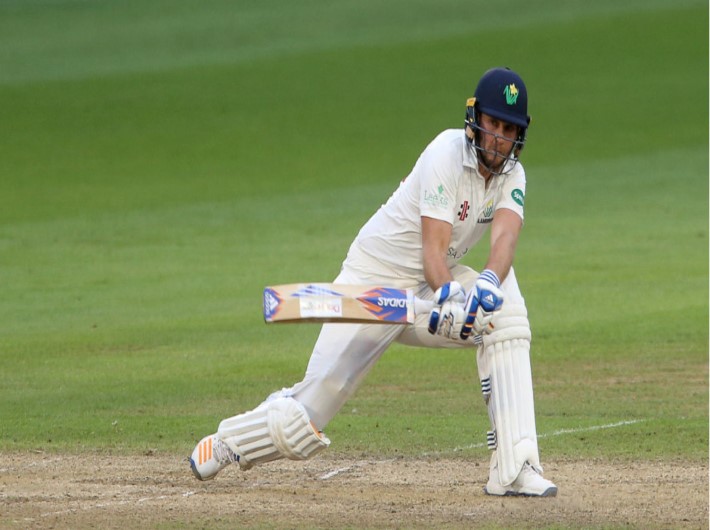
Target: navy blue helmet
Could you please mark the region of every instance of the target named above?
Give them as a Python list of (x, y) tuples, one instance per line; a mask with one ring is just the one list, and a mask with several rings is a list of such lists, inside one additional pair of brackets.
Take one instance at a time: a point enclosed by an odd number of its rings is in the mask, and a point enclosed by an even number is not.
[[(521, 77), (516, 73), (508, 68), (493, 68), (485, 73), (481, 78), (474, 93), (474, 97), (467, 99), (465, 125), (469, 126), (474, 131), (475, 149), (481, 150), (479, 139), (483, 131), (480, 126), (480, 114), (484, 113), (495, 118), (519, 126), (519, 132), (509, 159), (517, 162), (517, 157), (525, 142), (527, 129), (531, 119), (527, 112), (528, 99), (526, 86)], [(513, 163), (508, 170), (512, 169)]]

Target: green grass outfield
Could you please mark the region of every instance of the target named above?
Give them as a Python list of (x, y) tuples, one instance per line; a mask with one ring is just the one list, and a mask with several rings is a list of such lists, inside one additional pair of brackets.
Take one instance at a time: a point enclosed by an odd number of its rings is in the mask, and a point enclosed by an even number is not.
[[(314, 325), (267, 327), (261, 318), (261, 290), (266, 284), (332, 280), (356, 231), (408, 172), (426, 143), (444, 128), (463, 126), (464, 103), (482, 72), (493, 65), (509, 64), (527, 80), (533, 121), (523, 159), (528, 175), (526, 222), (516, 261), (534, 332), (532, 356), (542, 460), (568, 457), (708, 461), (708, 3), (682, 0), (501, 2), (335, 2), (322, 6), (315, 2), (79, 1), (4, 0), (0, 12), (0, 450), (167, 452), (183, 456), (223, 418), (257, 405), (269, 392), (300, 380), (318, 330)], [(486, 460), (485, 433), (488, 426), (471, 353), (392, 347), (327, 430), (333, 451), (348, 455), (444, 455)], [(486, 253), (480, 248), (465, 263), (480, 269)]]

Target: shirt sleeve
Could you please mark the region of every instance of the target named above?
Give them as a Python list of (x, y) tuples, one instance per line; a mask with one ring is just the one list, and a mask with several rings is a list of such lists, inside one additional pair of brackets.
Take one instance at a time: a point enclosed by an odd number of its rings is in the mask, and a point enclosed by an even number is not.
[(526, 185), (525, 173), (522, 166), (518, 165), (518, 167), (503, 183), (499, 191), (500, 195), (496, 203), (496, 210), (503, 208), (509, 209), (515, 211), (524, 221), (524, 208)]
[(420, 184), (419, 203), (420, 215), (429, 217), (447, 222), (453, 225), (455, 214), (455, 207), (458, 184), (458, 179), (460, 175), (460, 157), (456, 157), (456, 145), (445, 137), (439, 136), (425, 149), (417, 163), (415, 169), (418, 173)]

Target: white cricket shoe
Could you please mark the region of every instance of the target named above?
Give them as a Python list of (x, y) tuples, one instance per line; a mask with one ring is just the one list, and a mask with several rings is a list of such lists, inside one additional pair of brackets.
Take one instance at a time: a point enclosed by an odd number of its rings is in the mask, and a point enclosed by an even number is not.
[(231, 463), (239, 461), (239, 456), (230, 449), (228, 445), (219, 438), (217, 434), (213, 434), (203, 438), (194, 449), (190, 458), (190, 463), (192, 471), (196, 478), (202, 481), (211, 480), (224, 468)]
[(520, 496), (553, 497), (557, 495), (557, 486), (553, 483), (545, 478), (526, 461), (520, 473), (513, 483), (507, 486), (501, 486), (497, 466), (492, 466), (487, 485), (484, 488), (484, 492), (489, 495), (504, 496)]

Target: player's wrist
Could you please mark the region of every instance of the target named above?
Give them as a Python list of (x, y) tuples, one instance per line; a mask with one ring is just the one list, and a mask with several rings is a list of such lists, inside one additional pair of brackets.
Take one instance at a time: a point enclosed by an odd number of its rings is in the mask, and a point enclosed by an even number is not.
[(487, 281), (495, 285), (498, 289), (500, 286), (500, 280), (495, 272), (490, 269), (485, 269), (480, 275), (478, 279)]

